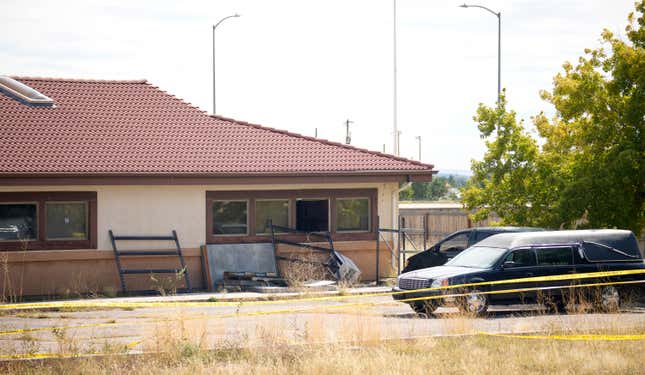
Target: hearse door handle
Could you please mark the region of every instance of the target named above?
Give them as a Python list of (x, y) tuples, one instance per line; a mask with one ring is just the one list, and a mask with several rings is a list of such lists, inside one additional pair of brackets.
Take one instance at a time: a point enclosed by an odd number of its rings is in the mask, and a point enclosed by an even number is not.
[(533, 277), (534, 275), (535, 274), (531, 272), (527, 272), (526, 275), (528, 277)]

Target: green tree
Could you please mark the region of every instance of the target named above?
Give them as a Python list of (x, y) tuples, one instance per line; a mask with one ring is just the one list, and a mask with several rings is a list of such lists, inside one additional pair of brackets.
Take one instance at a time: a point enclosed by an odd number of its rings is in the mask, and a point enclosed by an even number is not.
[(609, 227), (628, 228), (639, 234), (645, 224), (645, 69), (645, 0), (635, 5), (639, 18), (630, 13), (626, 40), (617, 37), (607, 30), (602, 32), (602, 46), (594, 50), (588, 49), (575, 66), (569, 63), (563, 64), (564, 72), (555, 75), (552, 92), (541, 92), (543, 98), (554, 105), (557, 114), (550, 120), (541, 114), (532, 119), (544, 144), (539, 148), (515, 117), (514, 112), (507, 113), (504, 100), (494, 109), (480, 105), (475, 119), (488, 148), (483, 160), (472, 162), (474, 176), (463, 191), (465, 207), (475, 210), (474, 219), (485, 218), (492, 211), (498, 212), (504, 223), (566, 228), (575, 227)]
[(449, 184), (447, 179), (443, 177), (434, 177), (428, 188), (428, 200), (439, 200), (443, 198), (447, 195), (448, 191)]
[(530, 212), (533, 208), (532, 191), (536, 174), (536, 161), (538, 154), (538, 147), (535, 140), (525, 131), (522, 121), (518, 122), (514, 111), (506, 112), (506, 102), (505, 93), (500, 96), (498, 104), (494, 109), (480, 104), (474, 119), (478, 124), (478, 128), (488, 150), (481, 161), (472, 160), (471, 165), (473, 175), (462, 191), (462, 199), (466, 208), (475, 211), (472, 216), (473, 220), (481, 220), (487, 218), (493, 210), (501, 217), (504, 223), (514, 224), (533, 225), (535, 216)]
[(441, 177), (434, 177), (431, 182), (413, 182), (410, 187), (400, 192), (399, 199), (402, 200), (438, 200), (446, 196), (448, 189), (445, 178)]

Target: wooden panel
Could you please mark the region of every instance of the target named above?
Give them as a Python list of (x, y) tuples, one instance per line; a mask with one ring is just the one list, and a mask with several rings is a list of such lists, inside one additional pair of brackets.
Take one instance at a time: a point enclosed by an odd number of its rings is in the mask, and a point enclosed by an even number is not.
[(473, 223), (468, 217), (467, 212), (461, 209), (455, 208), (442, 208), (433, 208), (406, 210), (406, 212), (412, 212), (412, 214), (405, 214), (401, 216), (405, 221), (407, 228), (412, 228), (423, 229), (423, 216), (427, 217), (428, 226), (427, 247), (431, 246), (448, 235), (456, 231), (472, 227), (477, 227), (488, 226), (494, 222), (499, 221), (498, 215), (493, 215), (487, 220)]

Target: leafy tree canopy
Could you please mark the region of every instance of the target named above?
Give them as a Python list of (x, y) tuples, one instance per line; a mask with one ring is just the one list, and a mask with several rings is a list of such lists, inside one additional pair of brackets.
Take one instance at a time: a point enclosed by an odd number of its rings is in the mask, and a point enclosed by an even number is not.
[(507, 104), (503, 96), (495, 108), (480, 105), (474, 118), (488, 149), (482, 161), (472, 161), (473, 177), (463, 191), (463, 201), (466, 208), (474, 210), (473, 219), (481, 220), (494, 210), (501, 218), (504, 224), (531, 225), (555, 228), (589, 227), (598, 228), (608, 227), (627, 228), (639, 233), (645, 224), (645, 19), (645, 1), (636, 2), (636, 14), (629, 14), (626, 41), (605, 30), (602, 34), (602, 47), (593, 50), (587, 49), (576, 65), (567, 62), (563, 66), (564, 71), (555, 75), (553, 90), (541, 92), (542, 98), (555, 106), (556, 114), (551, 120), (541, 113), (532, 119), (541, 142), (535, 140), (516, 119), (515, 112), (506, 110)]

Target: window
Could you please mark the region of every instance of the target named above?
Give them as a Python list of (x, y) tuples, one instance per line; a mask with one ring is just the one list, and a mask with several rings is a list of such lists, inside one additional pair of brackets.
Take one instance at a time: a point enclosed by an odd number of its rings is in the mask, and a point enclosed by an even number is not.
[(451, 266), (455, 266), (479, 268), (490, 268), (501, 259), (507, 249), (488, 247), (474, 246), (469, 249), (460, 253), (450, 260), (444, 265)]
[(336, 215), (337, 231), (369, 231), (370, 226), (369, 221), (370, 217), (369, 212), (369, 198), (338, 198), (336, 202)]
[(87, 238), (87, 202), (46, 202), (45, 206), (46, 212), (46, 238), (49, 240), (59, 240), (70, 239), (74, 240)]
[(37, 203), (0, 203), (0, 241), (32, 240), (37, 238)]
[(329, 199), (298, 199), (296, 202), (296, 229), (300, 231), (329, 231)]
[(248, 218), (247, 201), (214, 201), (212, 207), (212, 214), (213, 220), (212, 233), (215, 235), (244, 235), (248, 233)]
[(96, 192), (62, 192), (0, 192), (0, 251), (19, 250), (95, 249), (97, 236), (96, 203)]
[[(313, 189), (305, 190), (206, 191), (206, 243), (245, 243), (270, 241), (270, 230), (268, 223), (291, 228), (301, 231), (327, 231), (331, 233), (334, 240), (372, 240), (376, 239), (377, 211), (377, 189)], [(288, 240), (299, 241), (308, 240), (304, 234), (285, 231), (279, 234)]]
[(474, 243), (480, 242), (481, 241), (486, 238), (498, 233), (502, 233), (500, 232), (492, 232), (481, 230), (476, 230), (475, 232), (475, 236)]
[(560, 248), (542, 248), (537, 250), (538, 264), (541, 265), (572, 265), (572, 251), (571, 247), (562, 247)]
[(461, 233), (456, 235), (440, 244), (439, 249), (440, 252), (450, 252), (461, 251), (467, 248), (468, 244), (469, 232)]
[(536, 265), (536, 261), (534, 252), (530, 249), (520, 249), (522, 250), (517, 250), (510, 253), (504, 261), (511, 261), (515, 263), (515, 267), (519, 267), (534, 266)]
[(256, 234), (269, 234), (271, 231), (269, 227), (269, 222), (278, 226), (289, 227), (289, 211), (290, 209), (289, 200), (279, 199), (274, 200), (256, 200), (255, 207), (255, 230)]

